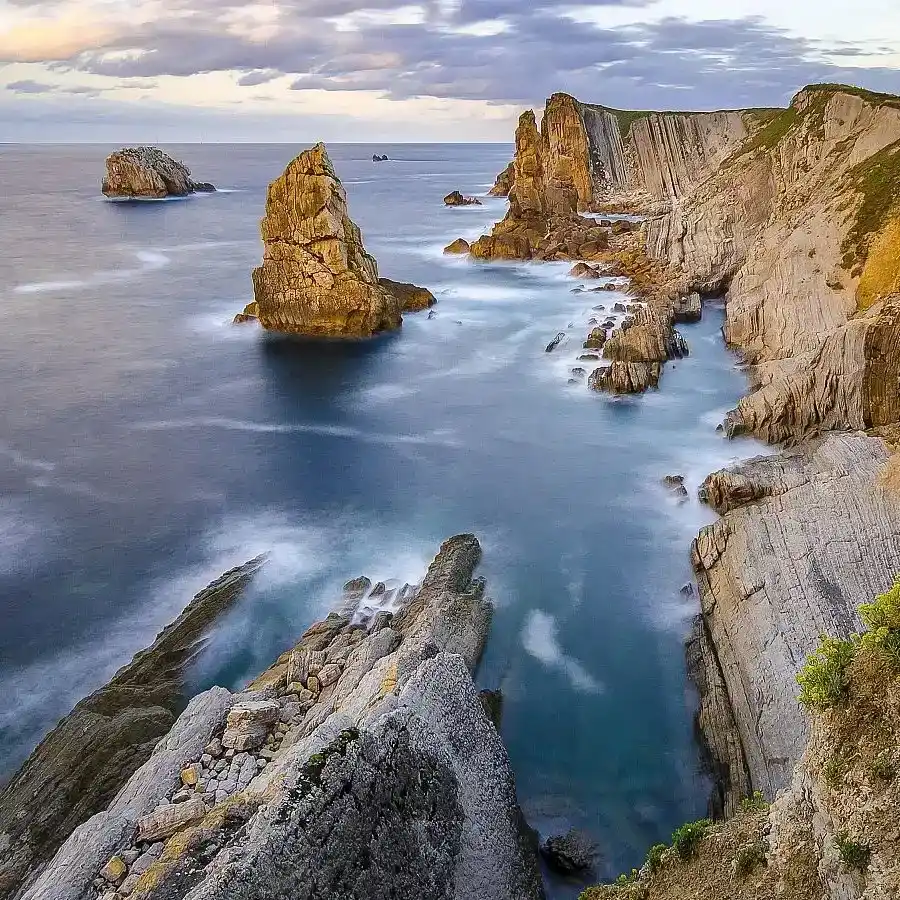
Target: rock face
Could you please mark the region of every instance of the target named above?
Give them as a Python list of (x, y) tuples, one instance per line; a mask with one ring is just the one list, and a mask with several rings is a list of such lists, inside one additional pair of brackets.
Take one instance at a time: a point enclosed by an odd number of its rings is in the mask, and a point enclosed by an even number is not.
[(116, 673), (108, 684), (80, 702), (41, 743), (0, 794), (0, 896), (11, 896), (24, 879), (50, 857), (76, 827), (105, 807), (140, 766), (145, 765), (159, 739), (169, 732), (186, 703), (184, 673), (202, 646), (202, 639), (212, 623), (234, 604), (266, 560), (260, 557), (223, 575), (193, 599), (178, 619), (161, 632), (154, 643)]
[[(419, 587), (378, 593), (397, 613), (366, 613), (371, 591), (345, 614), (333, 614), (314, 626), (243, 694), (234, 695), (217, 688), (196, 698), (170, 734), (107, 809), (78, 829), (27, 893), (28, 900), (71, 900), (93, 896), (91, 884), (114, 855), (131, 867), (117, 892), (136, 899), (173, 900), (190, 896), (235, 900), (368, 897), (526, 900), (543, 897), (534, 845), (521, 819), (507, 755), (470, 676), (485, 643), (491, 612), (482, 581), (472, 579), (481, 549), (472, 534), (446, 540)], [(264, 748), (229, 756), (223, 736), (233, 729), (253, 730), (265, 722)], [(135, 840), (167, 839), (162, 853), (141, 872)], [(183, 772), (199, 767), (197, 785), (185, 789)]]
[(195, 192), (212, 192), (216, 190), (211, 184), (193, 181), (190, 172), (182, 162), (177, 162), (157, 148), (149, 147), (124, 148), (109, 155), (106, 160), (106, 174), (102, 186), (103, 195), (116, 198), (155, 199), (186, 196)]
[(514, 162), (510, 162), (505, 168), (497, 177), (494, 184), (488, 193), (492, 196), (503, 197), (507, 197), (514, 182), (514, 172), (515, 166)]
[(856, 606), (890, 587), (900, 568), (900, 501), (878, 481), (891, 454), (882, 440), (859, 434), (834, 434), (791, 452), (754, 459), (740, 466), (710, 475), (701, 494), (724, 517), (702, 530), (691, 550), (702, 606), (702, 635), (695, 635), (695, 654), (699, 654), (702, 702), (700, 716), (719, 773), (728, 776), (723, 807), (731, 812), (737, 798), (751, 786), (770, 796), (787, 785), (808, 737), (807, 723), (796, 700), (795, 674), (824, 634), (843, 636), (860, 628)]
[(410, 283), (398, 282), (383, 278), (379, 278), (379, 285), (397, 299), (403, 312), (417, 312), (428, 308), (436, 303), (436, 299), (430, 290)]
[(389, 282), (387, 287), (380, 282), (376, 262), (364, 249), (360, 230), (348, 216), (346, 195), (322, 143), (296, 156), (282, 176), (270, 184), (261, 232), (265, 247), (262, 265), (253, 271), (254, 303), (242, 315), (256, 315), (264, 328), (289, 333), (326, 337), (368, 337), (400, 326), (402, 306)]
[(661, 367), (658, 363), (614, 361), (610, 366), (595, 369), (589, 377), (588, 383), (590, 388), (595, 391), (617, 394), (637, 394), (658, 386), (661, 371)]

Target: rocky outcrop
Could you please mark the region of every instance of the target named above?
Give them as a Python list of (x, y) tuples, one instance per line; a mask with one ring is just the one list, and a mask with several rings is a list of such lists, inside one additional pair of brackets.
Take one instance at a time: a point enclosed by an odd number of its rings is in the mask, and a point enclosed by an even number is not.
[[(242, 695), (216, 688), (196, 698), (170, 734), (107, 809), (77, 830), (26, 895), (29, 900), (75, 900), (114, 892), (138, 900), (173, 900), (189, 896), (238, 900), (287, 897), (330, 898), (362, 897), (425, 898), (541, 898), (535, 846), (521, 822), (509, 760), (470, 676), (485, 643), (491, 612), (482, 581), (472, 578), (481, 550), (472, 534), (446, 540), (419, 587), (398, 592), (371, 588), (349, 608), (316, 624)], [(246, 751), (224, 749), (243, 735), (253, 736)], [(259, 729), (266, 729), (262, 749), (254, 749)]]
[(470, 246), (469, 242), (462, 238), (458, 238), (445, 247), (443, 252), (446, 254), (468, 254), (470, 251)]
[(470, 197), (464, 196), (459, 190), (455, 190), (444, 197), (443, 201), (446, 206), (455, 207), (473, 205), (482, 205), (480, 200), (475, 197)]
[(629, 363), (663, 363), (671, 359), (680, 359), (689, 353), (685, 340), (672, 326), (668, 318), (661, 315), (649, 306), (640, 306), (606, 342), (603, 349), (604, 357), (611, 360)]
[(195, 182), (186, 166), (154, 147), (123, 148), (111, 154), (106, 158), (106, 173), (102, 186), (102, 193), (110, 198), (161, 199), (168, 197), (183, 197), (195, 192), (214, 192), (215, 188), (209, 183)]
[[(821, 634), (844, 636), (860, 627), (856, 606), (889, 587), (900, 570), (900, 501), (878, 482), (891, 453), (882, 440), (859, 434), (830, 435), (795, 451), (759, 458), (708, 477), (702, 495), (724, 517), (701, 531), (691, 551), (699, 587), (706, 640), (702, 647), (703, 682), (714, 687), (704, 696), (701, 714), (718, 766), (728, 773), (739, 792), (748, 784), (770, 796), (787, 785), (808, 737), (807, 723), (798, 704), (795, 677), (806, 656), (818, 645)], [(722, 696), (727, 697), (737, 734), (731, 731)], [(735, 796), (724, 801), (733, 810)]]
[(199, 593), (172, 624), (163, 630), (152, 644), (116, 673), (109, 683), (83, 700), (49, 733), (0, 793), (0, 896), (12, 896), (20, 885), (47, 861), (75, 828), (107, 805), (137, 769), (146, 763), (159, 739), (168, 733), (186, 704), (185, 673), (202, 647), (204, 637), (212, 623), (231, 607), (266, 561), (263, 556), (230, 571)]
[(503, 197), (507, 197), (512, 187), (514, 180), (514, 172), (515, 164), (512, 160), (497, 177), (494, 184), (489, 192), (489, 196)]
[(430, 290), (410, 283), (399, 282), (384, 278), (379, 278), (379, 285), (398, 300), (402, 312), (414, 312), (427, 309), (437, 303), (436, 299)]
[[(269, 185), (265, 216), (260, 225), (265, 248), (262, 265), (253, 271), (254, 301), (241, 315), (257, 317), (264, 329), (320, 337), (368, 337), (400, 326), (402, 305), (391, 282), (381, 283), (375, 259), (365, 251), (360, 230), (348, 215), (346, 194), (322, 143), (296, 156), (281, 176)], [(420, 294), (417, 308), (424, 308)], [(404, 288), (403, 297), (411, 296)]]
[(616, 361), (608, 366), (595, 369), (589, 377), (588, 384), (591, 389), (598, 392), (606, 392), (616, 394), (637, 394), (658, 386), (661, 373), (661, 365), (657, 363)]

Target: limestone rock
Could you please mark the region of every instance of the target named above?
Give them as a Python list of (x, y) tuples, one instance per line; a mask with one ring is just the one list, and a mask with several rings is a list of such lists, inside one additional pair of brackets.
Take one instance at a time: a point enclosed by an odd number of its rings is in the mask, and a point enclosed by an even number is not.
[(673, 303), (673, 320), (677, 323), (689, 323), (699, 321), (702, 316), (702, 305), (700, 295), (695, 292), (678, 299)]
[(497, 177), (494, 184), (488, 193), (492, 196), (503, 197), (507, 197), (514, 182), (514, 172), (515, 166), (514, 162), (510, 162), (502, 172)]
[(748, 775), (736, 771), (736, 758), (720, 760), (735, 773), (738, 786), (746, 782), (770, 796), (787, 784), (809, 734), (806, 721), (796, 701), (795, 673), (823, 634), (844, 636), (860, 627), (856, 606), (889, 588), (900, 569), (900, 502), (878, 484), (878, 476), (891, 454), (881, 440), (858, 434), (829, 435), (798, 450), (752, 460), (706, 480), (706, 496), (725, 517), (702, 530), (692, 548), (705, 626), (715, 653), (703, 654), (710, 681), (722, 683), (729, 698), (737, 734), (712, 734), (709, 744), (740, 746)]
[(591, 839), (584, 833), (576, 829), (572, 829), (563, 835), (551, 836), (541, 846), (541, 851), (550, 866), (557, 871), (565, 875), (571, 875), (583, 872), (591, 868), (596, 854), (596, 847)]
[(160, 199), (173, 196), (180, 197), (196, 192), (212, 192), (216, 190), (211, 184), (194, 182), (188, 169), (183, 163), (177, 162), (157, 148), (149, 147), (124, 148), (111, 154), (106, 158), (106, 174), (102, 186), (102, 193), (108, 197), (121, 198)]
[(456, 207), (457, 206), (482, 205), (480, 200), (475, 197), (470, 197), (464, 196), (459, 190), (455, 190), (443, 198), (443, 201), (446, 206)]
[(283, 174), (269, 185), (265, 215), (260, 226), (265, 247), (262, 265), (253, 271), (253, 283), (260, 324), (267, 329), (323, 337), (366, 337), (401, 326), (400, 301), (379, 283), (376, 261), (364, 250), (360, 230), (348, 215), (346, 194), (322, 143), (300, 154), (287, 167)]
[(443, 252), (446, 254), (466, 254), (470, 252), (470, 246), (469, 242), (462, 238), (458, 238), (445, 247)]
[(568, 274), (573, 277), (581, 279), (595, 279), (601, 277), (601, 273), (599, 269), (586, 263), (582, 262), (575, 265)]
[(670, 323), (649, 307), (641, 307), (634, 313), (633, 321), (623, 324), (622, 328), (611, 336), (604, 346), (603, 354), (605, 358), (622, 362), (662, 363), (670, 359), (677, 359), (687, 355), (688, 349), (683, 337), (671, 327)]
[(641, 393), (652, 387), (658, 386), (662, 366), (658, 363), (614, 361), (609, 367), (595, 369), (590, 375), (588, 383), (591, 389), (599, 392), (603, 391), (618, 394), (628, 394)]
[[(10, 835), (10, 844), (0, 843), (0, 890), (13, 890), (24, 878), (48, 860), (74, 829), (102, 810), (142, 765), (159, 765), (161, 757), (153, 758), (154, 748), (173, 726), (184, 705), (185, 673), (211, 625), (240, 598), (267, 559), (263, 555), (221, 576), (193, 598), (178, 618), (158, 635), (153, 644), (120, 669), (107, 684), (83, 700), (44, 738), (21, 768), (0, 791), (0, 834)], [(173, 762), (173, 788), (186, 761), (181, 757)], [(104, 861), (119, 847), (110, 844)], [(211, 738), (211, 732), (207, 733), (197, 751)]]
[(379, 284), (397, 299), (403, 312), (414, 312), (424, 310), (437, 303), (436, 299), (430, 290), (410, 283), (397, 282), (384, 278), (379, 278)]
[(202, 820), (206, 814), (206, 807), (202, 799), (197, 798), (180, 804), (168, 804), (141, 818), (138, 823), (138, 831), (137, 836), (139, 841), (152, 842), (166, 839), (188, 825)]
[(279, 704), (274, 701), (266, 700), (262, 701), (250, 701), (237, 704), (232, 708), (227, 717), (227, 726), (222, 738), (223, 746), (238, 752), (256, 749), (262, 746), (271, 727), (277, 721), (280, 710)]
[(607, 334), (605, 328), (601, 326), (593, 328), (588, 337), (584, 342), (583, 347), (586, 349), (602, 349), (607, 340)]

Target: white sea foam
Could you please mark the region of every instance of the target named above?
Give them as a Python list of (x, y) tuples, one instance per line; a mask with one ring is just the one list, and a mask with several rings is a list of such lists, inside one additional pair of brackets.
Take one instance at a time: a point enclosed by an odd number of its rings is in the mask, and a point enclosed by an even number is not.
[(528, 653), (547, 667), (561, 672), (568, 678), (575, 690), (585, 693), (600, 693), (604, 690), (602, 684), (588, 672), (582, 664), (565, 653), (558, 640), (558, 627), (555, 618), (542, 610), (532, 610), (529, 614), (522, 633), (523, 647)]
[(170, 258), (161, 252), (148, 250), (142, 250), (133, 254), (141, 264), (138, 268), (127, 268), (112, 270), (100, 270), (81, 280), (62, 280), (28, 283), (16, 286), (13, 292), (21, 294), (31, 294), (88, 289), (99, 285), (126, 281), (153, 271), (157, 271), (169, 264)]
[(275, 423), (257, 422), (219, 417), (196, 417), (182, 419), (153, 421), (133, 424), (134, 430), (155, 431), (199, 428), (256, 433), (306, 433), (345, 438), (371, 443), (391, 445), (412, 445), (456, 447), (461, 445), (451, 430), (437, 430), (426, 434), (392, 435), (369, 432), (349, 426), (302, 423)]

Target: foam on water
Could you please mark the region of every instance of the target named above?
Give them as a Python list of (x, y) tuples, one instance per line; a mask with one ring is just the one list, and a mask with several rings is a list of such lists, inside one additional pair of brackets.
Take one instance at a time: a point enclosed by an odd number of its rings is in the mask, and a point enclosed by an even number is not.
[(554, 617), (542, 610), (534, 610), (529, 613), (522, 635), (522, 642), (524, 650), (549, 669), (558, 671), (566, 677), (575, 691), (583, 693), (598, 694), (603, 691), (603, 686), (579, 661), (567, 655), (559, 643), (558, 627)]
[(141, 264), (138, 268), (127, 268), (112, 270), (103, 270), (93, 273), (85, 279), (38, 282), (23, 284), (13, 288), (15, 293), (24, 294), (47, 293), (72, 290), (81, 291), (100, 285), (129, 280), (161, 269), (170, 263), (170, 258), (161, 252), (148, 250), (134, 251), (134, 255)]

